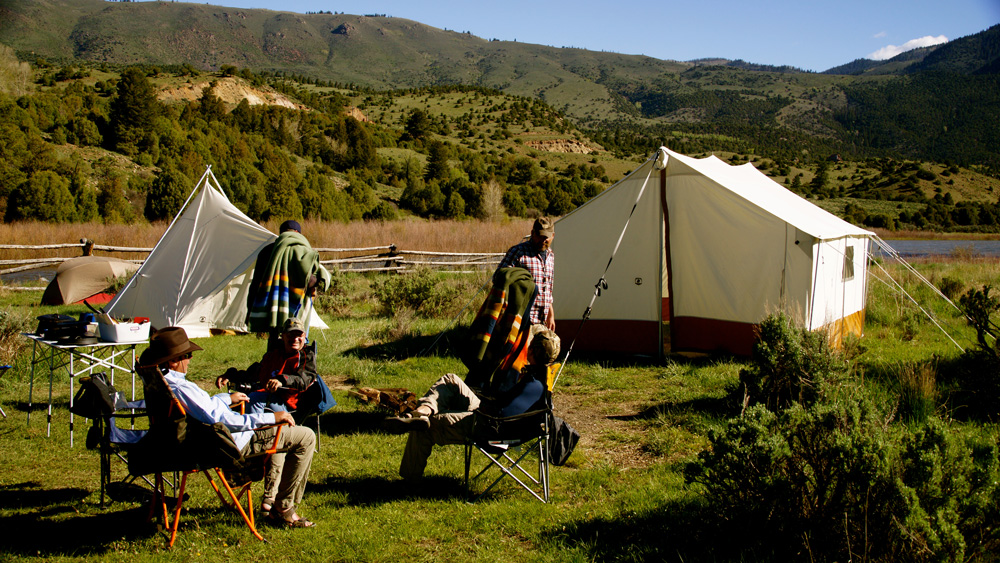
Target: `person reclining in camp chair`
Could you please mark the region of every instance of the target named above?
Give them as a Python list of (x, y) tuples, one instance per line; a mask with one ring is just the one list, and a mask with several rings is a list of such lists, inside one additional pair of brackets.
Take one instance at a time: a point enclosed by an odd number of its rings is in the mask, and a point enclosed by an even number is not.
[(385, 430), (392, 433), (409, 433), (399, 471), (400, 476), (410, 481), (421, 478), (434, 445), (464, 444), (473, 431), (473, 411), (480, 409), (491, 414), (506, 417), (531, 411), (543, 397), (547, 382), (548, 368), (559, 356), (560, 340), (556, 333), (540, 325), (532, 325), (526, 346), (520, 351), (523, 356), (517, 380), (512, 387), (505, 389), (490, 385), (485, 388), (473, 388), (455, 374), (446, 374), (437, 381), (418, 402), (418, 407), (402, 417), (387, 418), (384, 423)]
[(294, 411), (296, 420), (300, 423), (315, 410), (315, 404), (309, 404), (309, 399), (303, 400), (303, 393), (318, 380), (315, 346), (307, 345), (303, 322), (296, 318), (292, 317), (284, 321), (281, 332), (283, 347), (266, 352), (259, 362), (255, 362), (245, 370), (230, 368), (216, 379), (215, 386), (220, 389), (227, 387), (246, 393), (249, 398), (248, 408), (250, 412), (279, 411)]
[(265, 494), (261, 502), (270, 522), (287, 527), (311, 527), (316, 525), (296, 514), (296, 507), (302, 500), (315, 447), (316, 436), (311, 429), (297, 425), (289, 412), (239, 414), (231, 408), (232, 404), (249, 400), (245, 392), (223, 393), (212, 396), (186, 377), (193, 352), (203, 349), (189, 340), (183, 327), (168, 327), (159, 330), (151, 337), (149, 346), (140, 357), (140, 366), (159, 366), (171, 391), (191, 417), (205, 424), (223, 423), (230, 431), (234, 441), (244, 455), (261, 452), (274, 444), (278, 429), (275, 423), (288, 423), (281, 427), (277, 448), (281, 453), (271, 455), (265, 477)]

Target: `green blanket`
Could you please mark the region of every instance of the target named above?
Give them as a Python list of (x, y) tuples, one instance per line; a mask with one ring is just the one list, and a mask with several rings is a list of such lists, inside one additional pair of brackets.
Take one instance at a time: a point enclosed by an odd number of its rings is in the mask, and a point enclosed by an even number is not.
[(330, 286), (331, 275), (319, 262), (319, 253), (312, 249), (307, 239), (296, 231), (286, 231), (277, 238), (270, 250), (270, 255), (265, 259), (266, 247), (262, 250), (255, 267), (249, 300), (247, 323), (250, 332), (267, 332), (281, 327), (287, 318), (297, 316), (300, 310), (310, 278), (315, 274), (320, 291)]

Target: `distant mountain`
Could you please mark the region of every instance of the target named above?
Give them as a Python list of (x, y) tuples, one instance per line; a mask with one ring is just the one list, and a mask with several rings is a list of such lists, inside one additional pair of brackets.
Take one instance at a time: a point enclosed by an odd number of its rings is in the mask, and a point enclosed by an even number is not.
[(1000, 23), (984, 31), (940, 45), (911, 50), (884, 61), (876, 61), (869, 59), (858, 59), (849, 63), (824, 71), (824, 74), (859, 75), (864, 73), (877, 74), (910, 74), (919, 72), (938, 71), (962, 74), (995, 74), (1000, 63)]
[[(940, 46), (910, 51), (885, 62), (860, 59), (818, 74), (787, 66), (758, 65), (740, 60), (711, 59), (683, 62), (648, 57), (484, 39), (471, 34), (439, 29), (410, 20), (380, 16), (324, 13), (305, 14), (177, 2), (106, 2), (102, 0), (0, 0), (0, 42), (14, 48), (23, 61), (43, 58), (59, 63), (123, 66), (136, 64), (216, 71), (226, 66), (309, 78), (357, 88), (386, 90), (457, 84), (487, 87), (514, 95), (541, 99), (583, 127), (613, 135), (625, 147), (629, 141), (654, 144), (679, 131), (744, 139), (749, 147), (782, 141), (789, 156), (815, 143), (813, 150), (926, 157), (929, 140), (919, 133), (930, 124), (939, 128), (948, 116), (935, 116), (932, 122), (923, 122), (924, 108), (906, 105), (928, 101), (898, 94), (907, 88), (892, 81), (934, 72), (946, 76), (916, 82), (923, 87), (937, 83), (939, 96), (960, 96), (954, 100), (935, 99), (935, 107), (962, 106), (962, 123), (996, 123), (1000, 110), (986, 104), (970, 104), (968, 93), (993, 82), (970, 81), (972, 76), (995, 76), (1000, 68), (1000, 26)], [(881, 125), (892, 131), (912, 131), (905, 135), (870, 135), (880, 142), (867, 145), (851, 127), (876, 131)], [(933, 150), (934, 157), (967, 160), (958, 141)], [(892, 106), (900, 117), (894, 118), (878, 108)], [(987, 146), (994, 136), (987, 133), (976, 145)], [(878, 96), (895, 96), (888, 105)], [(981, 162), (982, 151), (977, 149), (975, 162)]]
[(847, 75), (874, 74), (898, 74), (904, 71), (909, 67), (924, 60), (927, 55), (940, 46), (929, 47), (914, 49), (900, 54), (890, 59), (880, 61), (869, 59), (857, 59), (849, 63), (824, 71), (824, 74)]
[(944, 44), (933, 50), (917, 64), (907, 69), (909, 73), (929, 71), (947, 72), (963, 74), (995, 74), (1000, 63), (1000, 23), (982, 32)]

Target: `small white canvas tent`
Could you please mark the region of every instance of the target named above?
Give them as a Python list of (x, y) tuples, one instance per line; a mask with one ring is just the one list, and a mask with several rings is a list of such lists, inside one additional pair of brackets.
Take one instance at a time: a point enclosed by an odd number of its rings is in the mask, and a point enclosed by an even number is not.
[[(211, 171), (207, 169), (177, 216), (144, 262), (125, 287), (104, 310), (116, 318), (143, 316), (149, 318), (153, 327), (182, 326), (190, 338), (207, 337), (212, 329), (246, 332), (247, 295), (256, 258), (260, 249), (274, 240), (276, 236), (249, 218), (228, 200)], [(327, 328), (311, 308), (309, 327)]]
[[(837, 342), (844, 334), (862, 334), (867, 280), (866, 259), (871, 233), (846, 222), (799, 197), (748, 164), (733, 167), (713, 156), (698, 160), (661, 148), (655, 156), (622, 180), (558, 221), (553, 246), (556, 256), (554, 303), (560, 337), (576, 340), (575, 347), (582, 350), (611, 351), (659, 355), (663, 350), (726, 351), (745, 356), (751, 352), (755, 326), (770, 314), (781, 310), (810, 331), (826, 327)], [(595, 300), (595, 287), (605, 271), (606, 288)], [(594, 308), (581, 330), (581, 319), (591, 301)]]

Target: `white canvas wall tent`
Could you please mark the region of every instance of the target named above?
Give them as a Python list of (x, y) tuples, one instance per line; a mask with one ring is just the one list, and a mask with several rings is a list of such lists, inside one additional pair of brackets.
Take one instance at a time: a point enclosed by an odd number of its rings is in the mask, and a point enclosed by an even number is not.
[[(178, 214), (142, 265), (105, 310), (115, 318), (149, 317), (153, 327), (182, 326), (191, 338), (210, 336), (212, 329), (246, 332), (247, 295), (255, 261), (260, 249), (274, 240), (275, 235), (249, 218), (228, 200), (209, 167), (197, 184)], [(322, 329), (328, 328), (311, 308), (308, 325)]]
[[(846, 334), (861, 335), (866, 302), (868, 246), (873, 233), (841, 220), (777, 184), (749, 163), (734, 167), (713, 156), (697, 160), (663, 148), (631, 174), (558, 221), (553, 246), (556, 256), (554, 303), (560, 337), (574, 341), (577, 349), (659, 355), (666, 351), (724, 351), (740, 355), (750, 354), (758, 322), (780, 310), (809, 330), (828, 329), (835, 343)], [(580, 324), (589, 303), (594, 303), (587, 322)], [(596, 299), (595, 283), (607, 284)]]

